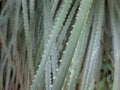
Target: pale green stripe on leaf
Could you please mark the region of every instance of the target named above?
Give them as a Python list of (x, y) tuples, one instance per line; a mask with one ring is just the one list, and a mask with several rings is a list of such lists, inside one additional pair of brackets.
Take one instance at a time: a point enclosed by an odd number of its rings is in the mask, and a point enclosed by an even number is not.
[(100, 43), (102, 32), (102, 25), (104, 13), (104, 0), (98, 1), (100, 0), (97, 0), (96, 3), (96, 8), (94, 22), (92, 31), (92, 35), (89, 47), (87, 56), (85, 64), (85, 68), (82, 81), (81, 90), (88, 90), (88, 86), (90, 90), (92, 89), (90, 89), (91, 85), (90, 87), (90, 82), (92, 82), (92, 76), (93, 78), (95, 73), (96, 63), (97, 63), (99, 59), (97, 58), (99, 54)]
[(76, 10), (80, 2), (80, 0), (76, 0), (73, 7), (72, 8), (69, 15), (65, 24), (65, 26), (63, 26), (63, 29), (59, 35), (58, 38), (56, 45), (56, 46), (58, 50), (59, 53), (60, 51), (63, 47), (63, 45), (62, 44), (66, 34), (69, 29), (71, 23), (74, 16)]
[(76, 51), (72, 59), (72, 63), (70, 64), (72, 64), (70, 68), (70, 73), (71, 71), (70, 76), (69, 85), (68, 90), (74, 90), (75, 88), (75, 84), (77, 83), (78, 75), (79, 77), (79, 72), (81, 69), (82, 63), (83, 65), (83, 60), (86, 48), (89, 34), (90, 30), (90, 27), (92, 23), (92, 19), (93, 15), (92, 13), (93, 13), (91, 9), (91, 12), (88, 18), (87, 25), (86, 23), (82, 30), (82, 33), (80, 35), (79, 40), (77, 44)]
[(27, 1), (26, 0), (22, 0), (23, 16), (24, 26), (25, 31), (24, 29), (25, 33), (26, 43), (27, 50), (28, 64), (28, 79), (27, 83), (28, 81), (27, 89), (29, 90), (30, 88), (29, 74), (31, 73), (33, 79), (34, 70), (33, 72), (33, 63), (32, 58), (33, 60), (32, 55), (32, 44), (30, 30), (29, 25), (28, 14)]
[(76, 45), (78, 41), (79, 36), (83, 26), (85, 25), (83, 24), (87, 24), (86, 23), (90, 9), (91, 8), (92, 0), (82, 0), (81, 2), (81, 6), (80, 4), (79, 10), (77, 15), (75, 24), (71, 33), (71, 35), (69, 39), (68, 43), (66, 47), (66, 49), (62, 58), (62, 63), (61, 63), (57, 78), (56, 78), (55, 82), (53, 86), (53, 90), (61, 90), (64, 80), (66, 76), (66, 72), (68, 71), (69, 66), (71, 62), (72, 57), (74, 53)]
[(54, 44), (58, 34), (59, 33), (61, 28), (66, 16), (68, 11), (71, 4), (71, 0), (65, 0), (63, 6), (63, 8), (62, 8), (58, 18), (57, 19), (57, 20), (54, 27), (52, 32), (51, 35), (49, 42), (48, 40), (48, 45), (47, 43), (45, 50), (44, 48), (44, 53), (40, 64), (34, 79), (33, 84), (31, 88), (31, 90), (36, 90), (38, 82), (39, 82), (40, 79), (41, 81), (42, 75), (43, 75), (45, 66), (48, 58), (52, 49), (52, 47)]

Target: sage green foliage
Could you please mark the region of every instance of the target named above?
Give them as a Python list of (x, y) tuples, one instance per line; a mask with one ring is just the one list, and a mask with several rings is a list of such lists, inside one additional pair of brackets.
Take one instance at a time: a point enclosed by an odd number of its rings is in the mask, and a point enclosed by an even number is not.
[(120, 90), (120, 29), (120, 0), (0, 0), (0, 90)]

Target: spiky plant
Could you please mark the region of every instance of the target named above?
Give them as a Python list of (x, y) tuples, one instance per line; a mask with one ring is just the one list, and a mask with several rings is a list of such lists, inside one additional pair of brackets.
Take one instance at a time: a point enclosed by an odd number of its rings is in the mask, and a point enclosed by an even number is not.
[(0, 0), (0, 90), (120, 90), (120, 0)]

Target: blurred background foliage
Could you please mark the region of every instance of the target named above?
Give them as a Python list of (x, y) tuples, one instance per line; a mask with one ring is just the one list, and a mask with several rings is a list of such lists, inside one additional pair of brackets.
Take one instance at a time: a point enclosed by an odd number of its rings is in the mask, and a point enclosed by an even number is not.
[(0, 0), (0, 90), (120, 90), (120, 0)]

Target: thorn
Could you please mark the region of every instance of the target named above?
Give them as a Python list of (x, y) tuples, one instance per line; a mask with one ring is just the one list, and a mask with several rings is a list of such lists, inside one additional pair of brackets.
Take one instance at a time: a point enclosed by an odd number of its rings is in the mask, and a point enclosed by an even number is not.
[(69, 86), (69, 83), (66, 84)]
[[(42, 53), (42, 59), (44, 55)], [(45, 54), (45, 51), (44, 52)]]
[(77, 18), (79, 14), (77, 12)]
[(59, 61), (62, 62), (62, 60)]
[(53, 77), (53, 79), (56, 79), (56, 77)]
[(32, 88), (34, 86), (29, 86)]
[(59, 71), (58, 67), (56, 70), (57, 71)]
[(51, 38), (51, 34), (50, 33), (49, 38)]
[(50, 85), (51, 89), (53, 86), (54, 85)]
[[(37, 66), (40, 67), (40, 64)], [(37, 71), (38, 73), (38, 70)]]
[[(74, 24), (73, 27), (74, 29)], [(72, 32), (72, 31), (71, 30), (71, 32)]]

